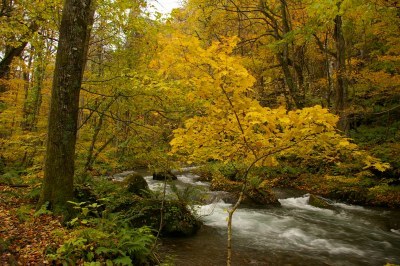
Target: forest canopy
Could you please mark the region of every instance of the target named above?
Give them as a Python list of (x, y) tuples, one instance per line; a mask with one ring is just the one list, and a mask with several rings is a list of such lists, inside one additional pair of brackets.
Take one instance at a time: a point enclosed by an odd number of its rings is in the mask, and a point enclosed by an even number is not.
[[(43, 205), (58, 214), (56, 206), (70, 206), (59, 210), (64, 214), (77, 197), (75, 188), (126, 170), (147, 168), (156, 173), (166, 172), (186, 166), (204, 166), (210, 183), (224, 188), (243, 185), (242, 193), (250, 186), (252, 190), (285, 186), (364, 205), (399, 207), (400, 203), (400, 9), (398, 1), (390, 0), (186, 0), (168, 15), (153, 12), (152, 2), (144, 0), (65, 0), (8, 0), (0, 2), (0, 187), (28, 186), (33, 200), (40, 210)], [(151, 235), (147, 229), (142, 229), (143, 235)]]

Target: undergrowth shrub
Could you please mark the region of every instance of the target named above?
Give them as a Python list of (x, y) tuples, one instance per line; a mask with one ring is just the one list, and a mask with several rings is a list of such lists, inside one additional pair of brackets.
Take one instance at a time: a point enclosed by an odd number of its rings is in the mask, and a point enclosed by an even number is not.
[(88, 228), (81, 228), (73, 231), (61, 246), (53, 253), (47, 255), (48, 259), (57, 264), (72, 265), (78, 264), (89, 265), (151, 265), (151, 261), (152, 253), (151, 248), (154, 241), (154, 237), (151, 231), (148, 227), (143, 227), (135, 229), (129, 228), (122, 225), (112, 227), (112, 230), (108, 229)]
[(90, 265), (151, 265), (154, 258), (152, 251), (152, 247), (155, 240), (152, 230), (148, 227), (133, 228), (129, 226), (126, 220), (122, 219), (121, 215), (117, 213), (110, 213), (102, 204), (86, 202), (70, 202), (79, 212), (78, 216), (71, 220), (68, 224), (72, 229), (62, 245), (56, 250), (50, 251), (47, 255), (48, 259), (56, 264), (73, 265), (77, 264)]

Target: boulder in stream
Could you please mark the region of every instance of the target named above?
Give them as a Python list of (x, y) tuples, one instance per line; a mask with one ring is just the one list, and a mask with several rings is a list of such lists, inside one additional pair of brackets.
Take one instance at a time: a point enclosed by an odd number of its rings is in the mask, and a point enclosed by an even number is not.
[(315, 196), (317, 195), (310, 194), (309, 199), (309, 205), (313, 206), (314, 207), (325, 209), (334, 209), (334, 208), (328, 201), (321, 197)]
[(144, 177), (139, 174), (135, 173), (128, 175), (124, 180), (124, 182), (127, 186), (127, 190), (132, 193), (138, 195), (142, 196), (147, 193), (145, 192), (148, 191), (149, 191), (149, 187)]
[[(258, 188), (250, 187), (246, 189), (244, 198), (242, 201), (243, 204), (254, 205), (258, 205), (278, 207), (281, 205), (274, 193), (273, 194), (272, 190), (264, 186), (259, 186)], [(210, 190), (215, 191), (223, 191), (227, 192), (220, 197), (224, 202), (233, 204), (236, 203), (242, 188), (242, 182), (233, 181), (222, 178), (214, 178), (211, 183)]]
[(254, 204), (266, 206), (270, 206), (277, 207), (281, 206), (281, 205), (274, 193), (269, 189), (262, 187), (258, 188), (251, 188), (246, 190), (245, 194), (247, 199), (248, 199)]
[(168, 200), (163, 202), (159, 199), (141, 198), (143, 199), (135, 198), (137, 199), (132, 199), (130, 204), (125, 204), (123, 214), (128, 222), (129, 221), (130, 226), (135, 227), (140, 227), (144, 225), (150, 226), (155, 230), (159, 229), (161, 218), (160, 209), (162, 205), (163, 211), (161, 233), (164, 236), (190, 236), (195, 234), (200, 228), (202, 224), (192, 213), (185, 204), (175, 200)]
[(167, 172), (157, 172), (153, 173), (153, 180), (162, 180), (160, 181), (169, 180), (177, 180), (177, 176), (170, 171), (165, 171)]

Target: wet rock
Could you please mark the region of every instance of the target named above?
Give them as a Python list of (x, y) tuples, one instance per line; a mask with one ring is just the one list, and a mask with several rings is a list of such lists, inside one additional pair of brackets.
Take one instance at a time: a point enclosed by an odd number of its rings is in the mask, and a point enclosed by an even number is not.
[(274, 193), (270, 190), (262, 187), (263, 188), (253, 188), (246, 190), (245, 194), (248, 199), (255, 204), (259, 205), (268, 206), (272, 206), (276, 207), (281, 205)]
[[(274, 206), (279, 206), (281, 205), (274, 193), (271, 190), (264, 187), (260, 187), (258, 188), (249, 188), (245, 190), (245, 195), (242, 201), (243, 204), (253, 205)], [(225, 191), (226, 193), (219, 195), (224, 202), (234, 204), (238, 200), (242, 185), (242, 183), (233, 181), (226, 180), (222, 180), (214, 179), (211, 184), (210, 189), (214, 191)]]
[(199, 220), (196, 219), (186, 206), (177, 202), (168, 202), (165, 207), (165, 222), (162, 231), (163, 235), (174, 236), (190, 236), (195, 234), (200, 228), (202, 224)]
[(170, 171), (165, 171), (167, 172), (157, 172), (153, 173), (153, 180), (162, 180), (160, 181), (169, 180), (177, 180), (177, 176)]
[(315, 196), (317, 195), (310, 194), (309, 198), (309, 202), (308, 202), (311, 206), (324, 209), (334, 209), (334, 207), (326, 200), (321, 197)]
[(125, 205), (124, 214), (125, 218), (132, 227), (140, 227), (144, 225), (150, 226), (155, 230), (159, 229), (161, 218), (161, 207), (163, 204), (163, 217), (162, 221), (161, 234), (165, 236), (190, 236), (195, 234), (200, 228), (202, 224), (191, 212), (186, 205), (178, 201), (165, 201), (162, 205), (162, 201), (158, 199), (134, 199), (129, 205)]
[[(241, 202), (241, 204), (245, 205), (256, 206), (254, 205), (261, 206), (277, 207), (281, 206), (280, 202), (277, 199), (272, 193), (261, 192), (253, 190), (250, 191), (246, 191), (246, 192)], [(213, 197), (211, 202), (215, 202), (221, 200), (225, 202), (225, 203), (234, 204), (236, 203), (239, 197), (239, 193), (229, 192), (225, 192)]]
[(127, 188), (128, 191), (132, 193), (137, 195), (144, 196), (146, 193), (146, 191), (149, 191), (149, 187), (145, 179), (140, 174), (134, 173), (129, 175), (124, 179), (124, 183), (126, 184)]

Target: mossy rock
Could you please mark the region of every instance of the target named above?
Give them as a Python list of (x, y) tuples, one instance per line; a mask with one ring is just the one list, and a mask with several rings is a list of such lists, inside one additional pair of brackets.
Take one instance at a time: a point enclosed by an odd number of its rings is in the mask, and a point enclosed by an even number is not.
[(193, 170), (192, 172), (198, 176), (197, 179), (197, 181), (204, 181), (208, 182), (212, 181), (213, 176), (212, 171), (208, 168), (204, 167), (200, 167)]
[[(161, 234), (165, 236), (189, 236), (193, 235), (198, 231), (202, 224), (190, 211), (185, 204), (183, 204), (178, 201), (165, 201), (163, 208), (163, 224), (161, 230)], [(158, 230), (160, 225), (160, 209), (162, 205), (162, 201), (158, 199), (138, 199), (132, 201), (127, 210), (123, 214), (132, 227), (140, 227), (144, 225), (151, 226), (154, 230)]]
[[(244, 198), (242, 202), (244, 204), (252, 204), (268, 206), (281, 206), (280, 202), (279, 202), (274, 193), (270, 190), (264, 187), (257, 188), (250, 188), (246, 189)], [(229, 192), (221, 198), (224, 202), (231, 203), (235, 203), (237, 200), (243, 184), (240, 182), (231, 181), (223, 178), (216, 178), (211, 182), (210, 189), (212, 191), (222, 191)]]
[(172, 202), (168, 202), (165, 206), (164, 223), (162, 230), (163, 235), (174, 236), (190, 236), (195, 234), (200, 228), (202, 223), (195, 217), (193, 215), (188, 208), (184, 205), (178, 202), (170, 201)]
[(277, 207), (281, 206), (280, 202), (279, 202), (274, 193), (270, 190), (266, 188), (250, 188), (252, 189), (247, 189), (245, 193), (246, 197), (247, 198), (254, 204), (266, 206), (272, 206)]
[(351, 204), (362, 205), (367, 205), (370, 201), (371, 200), (367, 198), (368, 192), (368, 190), (364, 188), (359, 188), (353, 187), (355, 188), (341, 188), (333, 189), (328, 194), (327, 192), (327, 197), (333, 199), (337, 200)]
[(157, 172), (153, 173), (153, 180), (158, 180), (162, 181), (167, 180), (177, 180), (177, 176), (170, 171), (165, 171), (167, 172)]
[(235, 192), (239, 192), (241, 189), (242, 183), (225, 179), (226, 178), (217, 177), (213, 179), (210, 186), (210, 190), (213, 191), (218, 191)]
[(147, 194), (146, 191), (149, 191), (149, 187), (146, 181), (142, 175), (135, 173), (128, 175), (124, 180), (124, 182), (126, 185), (129, 192), (137, 195), (144, 196)]
[(325, 209), (333, 209), (333, 206), (326, 201), (326, 200), (322, 198), (312, 194), (310, 194), (309, 199), (309, 205), (310, 205), (314, 207)]

